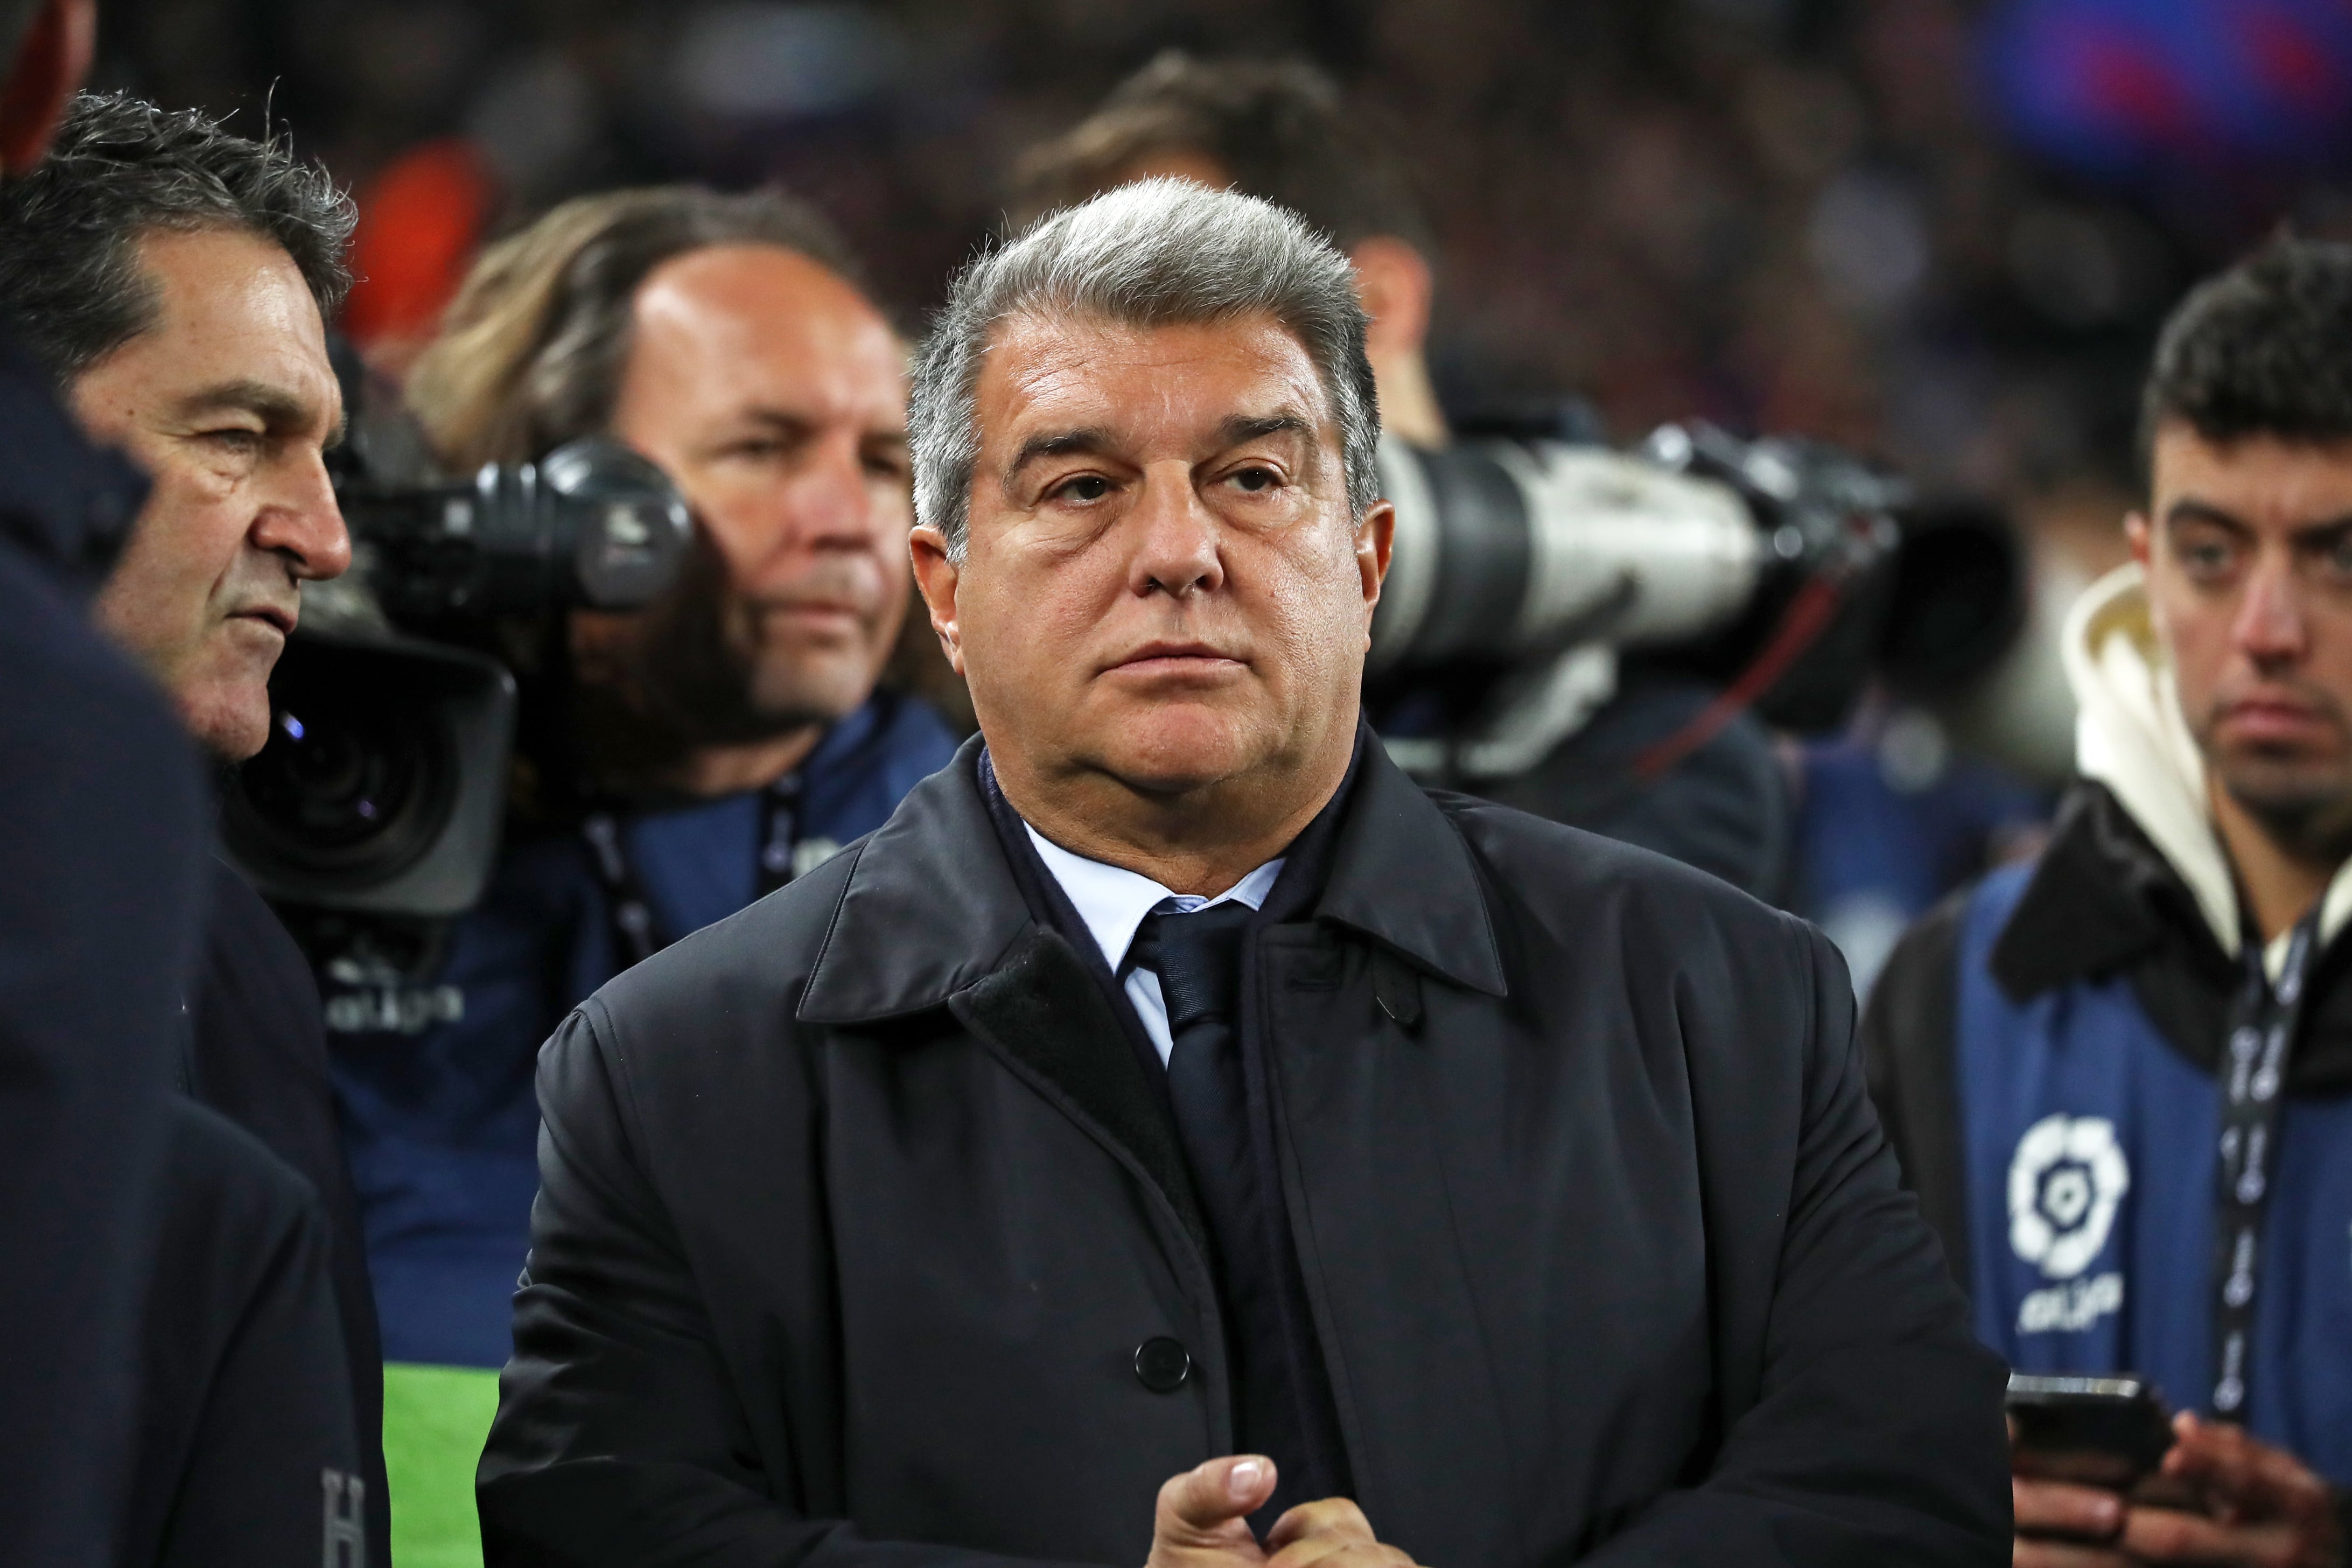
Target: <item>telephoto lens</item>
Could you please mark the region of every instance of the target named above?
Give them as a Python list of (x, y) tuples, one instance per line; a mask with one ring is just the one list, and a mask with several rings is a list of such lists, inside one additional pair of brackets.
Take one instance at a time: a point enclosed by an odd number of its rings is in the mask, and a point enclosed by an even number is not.
[(1638, 647), (1694, 639), (1737, 617), (1753, 596), (1766, 560), (1765, 543), (1740, 494), (1714, 477), (1679, 472), (1607, 447), (1548, 441), (1473, 440), (1430, 451), (1390, 438), (1379, 449), (1382, 487), (1397, 510), (1392, 565), (1373, 625), (1370, 666), (1375, 672), (1465, 660), (1507, 663), (1587, 640)]
[(1372, 626), (1370, 673), (1391, 680), (1454, 667), (1507, 669), (1539, 667), (1580, 650), (1631, 650), (1717, 684), (1771, 724), (1805, 733), (1836, 729), (1874, 677), (1911, 697), (1939, 698), (1968, 686), (2001, 656), (2023, 622), (2023, 570), (2012, 530), (1992, 508), (1953, 501), (1920, 502), (1907, 483), (1832, 447), (1781, 437), (1745, 441), (1697, 422), (1663, 426), (1633, 451), (1552, 439), (1483, 438), (1430, 451), (1386, 439), (1379, 451), (1381, 483), (1397, 513), (1392, 564)]

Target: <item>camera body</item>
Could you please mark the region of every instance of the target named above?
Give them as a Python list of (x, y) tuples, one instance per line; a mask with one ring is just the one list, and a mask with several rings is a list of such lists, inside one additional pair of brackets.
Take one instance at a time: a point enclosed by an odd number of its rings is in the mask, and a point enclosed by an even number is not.
[(497, 856), (516, 720), (517, 683), (506, 666), (478, 649), (407, 632), (576, 607), (626, 611), (650, 603), (676, 578), (692, 540), (686, 501), (653, 463), (613, 441), (593, 437), (562, 446), (535, 463), (486, 466), (466, 481), (390, 484), (350, 469), (338, 478), (338, 498), (354, 541), (356, 585), (306, 598), (304, 628), (290, 638), (271, 679), (272, 725), (265, 749), (232, 775), (221, 818), (225, 849), (267, 897), (279, 903), (362, 915), (445, 919), (478, 901)]

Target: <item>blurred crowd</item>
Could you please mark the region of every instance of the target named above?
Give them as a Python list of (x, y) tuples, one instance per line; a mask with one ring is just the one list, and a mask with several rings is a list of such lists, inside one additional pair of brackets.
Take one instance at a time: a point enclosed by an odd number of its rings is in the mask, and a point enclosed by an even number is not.
[[(728, 0), (657, 7), (598, 0), (132, 0), (108, 15), (98, 82), (289, 131), (362, 196), (354, 327), (397, 347), (425, 331), (476, 243), (572, 195), (616, 184), (690, 176), (736, 185), (778, 178), (841, 224), (887, 300), (912, 319), (938, 300), (947, 274), (999, 225), (1018, 153), (1081, 117), (1108, 86), (1168, 45), (1308, 55), (1343, 79), (1365, 119), (1407, 159), (1435, 229), (1443, 279), (1433, 369), (1449, 406), (1582, 395), (1621, 437), (1696, 413), (1738, 429), (1796, 429), (1885, 457), (1930, 482), (1998, 494), (2053, 530), (2081, 525), (2095, 565), (2126, 469), (2133, 390), (2156, 321), (2189, 279), (2240, 250), (2284, 210), (2326, 231), (2341, 202), (2310, 135), (2282, 163), (2255, 133), (2197, 121), (2205, 85), (2168, 77), (2200, 58), (2197, 36), (2167, 34), (2168, 5), (1977, 5), (1962, 0), (900, 0), (895, 4)], [(2036, 100), (2034, 72), (2108, 11), (2124, 62), (2053, 109)], [(2289, 114), (2279, 95), (2339, 79), (2335, 39), (2313, 25), (2279, 43), (2278, 84), (2248, 112)], [(2273, 5), (2284, 26), (2329, 8)]]

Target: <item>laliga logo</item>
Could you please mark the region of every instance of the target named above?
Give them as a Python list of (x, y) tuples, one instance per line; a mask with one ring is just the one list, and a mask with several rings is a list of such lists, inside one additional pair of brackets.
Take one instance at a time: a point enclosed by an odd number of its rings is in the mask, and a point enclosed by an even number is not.
[(2047, 1279), (2066, 1280), (2080, 1273), (2099, 1255), (2109, 1237), (2119, 1204), (2130, 1185), (2127, 1165), (2116, 1141), (2113, 1123), (2105, 1119), (2053, 1114), (2033, 1124), (2018, 1143), (2009, 1173), (2008, 1192), (2011, 1247), (2020, 1259), (2037, 1265)]

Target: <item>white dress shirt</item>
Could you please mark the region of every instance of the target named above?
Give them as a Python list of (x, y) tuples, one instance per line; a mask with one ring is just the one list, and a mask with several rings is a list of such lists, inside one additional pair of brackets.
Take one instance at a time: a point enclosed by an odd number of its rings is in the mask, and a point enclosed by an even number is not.
[[(1112, 973), (1118, 975), (1142, 920), (1151, 912), (1187, 913), (1233, 900), (1255, 910), (1262, 907), (1279, 874), (1285, 860), (1279, 857), (1253, 870), (1224, 893), (1213, 898), (1175, 893), (1138, 873), (1078, 856), (1049, 841), (1024, 822), (1031, 841), (1099, 947)], [(1164, 1064), (1172, 1053), (1172, 1037), (1158, 976), (1139, 965), (1124, 974), (1124, 989)]]

